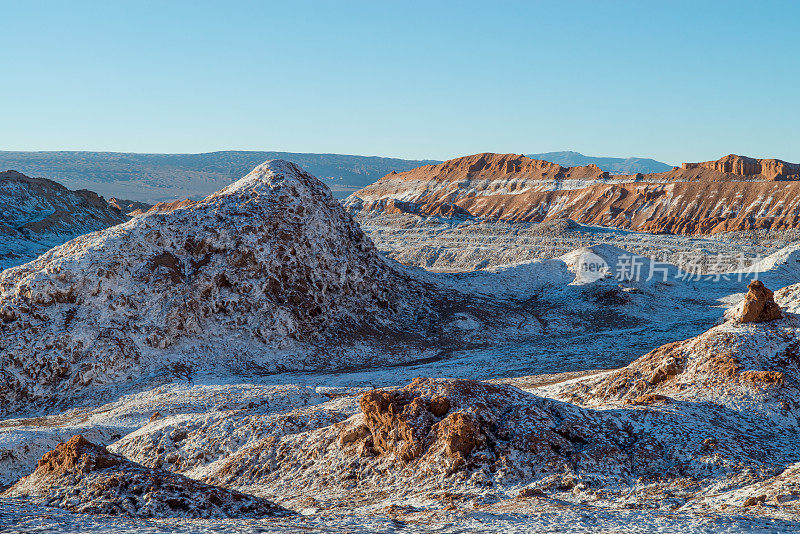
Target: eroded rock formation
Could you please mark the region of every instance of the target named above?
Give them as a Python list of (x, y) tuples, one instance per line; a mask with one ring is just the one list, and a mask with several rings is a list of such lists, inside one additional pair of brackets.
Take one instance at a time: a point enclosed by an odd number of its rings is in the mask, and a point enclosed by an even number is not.
[(202, 483), (171, 472), (143, 467), (90, 442), (79, 434), (44, 455), (31, 475), (23, 478), (3, 494), (8, 497), (28, 496), (47, 505), (85, 513), (139, 517), (245, 518), (288, 515), (288, 511), (264, 499)]
[(712, 162), (689, 163), (664, 173), (610, 176), (594, 166), (569, 168), (512, 154), (478, 154), (387, 176), (350, 196), (344, 203), (351, 211), (363, 217), (380, 213), (410, 213), (422, 216), (462, 217), (513, 222), (538, 222), (569, 218), (585, 224), (612, 226), (656, 233), (709, 234), (736, 230), (800, 228), (800, 166), (776, 160), (758, 160), (731, 155)]
[(696, 163), (686, 163), (682, 164), (682, 169), (709, 169), (721, 173), (731, 174), (749, 177), (760, 177), (764, 179), (775, 180), (800, 179), (800, 164), (795, 164), (775, 159), (758, 159), (731, 154), (718, 160)]
[(774, 300), (773, 292), (765, 287), (763, 283), (758, 280), (754, 280), (748, 286), (748, 292), (745, 297), (742, 307), (741, 315), (739, 319), (742, 323), (753, 322), (764, 322), (779, 319), (782, 317), (781, 309)]
[(0, 270), (32, 260), (50, 247), (59, 245), (79, 235), (109, 227), (129, 220), (128, 216), (108, 203), (103, 198), (88, 190), (72, 191), (53, 181), (40, 178), (32, 178), (15, 171), (0, 172)]
[(606, 461), (630, 469), (631, 454), (642, 454), (637, 445), (626, 451), (619, 450), (617, 443), (637, 441), (619, 425), (573, 406), (557, 403), (531, 396), (508, 386), (497, 386), (470, 380), (438, 380), (419, 378), (401, 389), (392, 391), (376, 390), (363, 394), (360, 400), (362, 423), (343, 428), (338, 442), (348, 450), (363, 457), (376, 457), (385, 461), (417, 465), (426, 470), (443, 470), (447, 473), (478, 469), (549, 472), (566, 461), (591, 462)]

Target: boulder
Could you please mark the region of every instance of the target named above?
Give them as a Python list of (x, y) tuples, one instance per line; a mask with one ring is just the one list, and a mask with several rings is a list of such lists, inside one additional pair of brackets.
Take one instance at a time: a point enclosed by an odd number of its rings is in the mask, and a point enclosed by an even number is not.
[(748, 286), (748, 293), (746, 294), (739, 319), (741, 323), (754, 322), (764, 322), (779, 319), (782, 317), (781, 309), (774, 300), (773, 292), (765, 287), (763, 283), (758, 280), (754, 280)]

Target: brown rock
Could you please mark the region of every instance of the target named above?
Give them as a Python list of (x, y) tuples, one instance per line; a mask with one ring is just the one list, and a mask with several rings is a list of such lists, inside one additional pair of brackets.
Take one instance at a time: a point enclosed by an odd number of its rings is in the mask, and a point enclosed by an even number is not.
[(766, 495), (760, 495), (758, 496), (754, 496), (750, 497), (742, 504), (746, 507), (761, 505), (766, 501)]
[(776, 371), (744, 371), (739, 375), (741, 380), (755, 384), (766, 385), (783, 385), (785, 378), (784, 373)]
[(429, 449), (443, 450), (446, 456), (463, 459), (484, 442), (479, 422), (474, 414), (454, 411), (453, 398), (468, 398), (472, 395), (495, 391), (496, 387), (467, 380), (452, 381), (444, 392), (435, 393), (427, 391), (433, 382), (426, 379), (415, 379), (411, 384), (398, 391), (373, 390), (362, 395), (360, 405), (364, 419), (364, 431), (357, 428), (344, 429), (339, 438), (341, 445), (363, 440), (372, 442), (370, 448), (379, 454), (393, 454), (405, 461), (411, 461), (421, 456)]
[(360, 400), (364, 424), (369, 432), (366, 436), (354, 424), (342, 426), (339, 436), (340, 443), (347, 442), (347, 451), (351, 454), (393, 457), (407, 463), (416, 461), (450, 475), (483, 464), (492, 473), (497, 469), (505, 469), (522, 455), (544, 469), (559, 467), (580, 447), (582, 462), (620, 461), (617, 456), (625, 454), (606, 438), (603, 431), (589, 430), (583, 414), (566, 414), (560, 405), (544, 401), (540, 404), (519, 403), (525, 394), (515, 388), (459, 379), (438, 380), (418, 378), (401, 390), (393, 391), (374, 390), (363, 394)]
[(681, 370), (679, 361), (675, 358), (670, 358), (666, 361), (655, 370), (648, 380), (652, 384), (657, 384), (664, 381), (673, 376), (677, 375)]
[(664, 395), (651, 393), (647, 393), (633, 399), (625, 399), (625, 404), (640, 405), (645, 405), (666, 404), (670, 402), (670, 398)]
[(289, 515), (288, 511), (264, 499), (200, 482), (168, 471), (147, 468), (108, 451), (104, 447), (93, 444), (79, 434), (42, 456), (33, 474), (24, 477), (5, 492), (2, 496), (46, 499), (47, 504), (77, 512), (138, 517), (258, 517), (280, 515)]
[(739, 320), (743, 323), (752, 322), (765, 322), (782, 318), (780, 307), (774, 302), (773, 292), (766, 288), (762, 282), (758, 280), (754, 280), (748, 286), (748, 292), (745, 297), (741, 315)]
[[(401, 459), (408, 461), (420, 455), (422, 451), (424, 438), (434, 421), (434, 416), (427, 408), (423, 399), (419, 398), (410, 398), (402, 392), (391, 392), (375, 390), (365, 393), (360, 400), (360, 405), (366, 425), (372, 437), (375, 450), (379, 452), (396, 452)], [(399, 447), (395, 445), (399, 443), (403, 443)]]
[(430, 407), (433, 414), (437, 417), (443, 417), (450, 409), (450, 401), (445, 397), (439, 396), (437, 395), (432, 398), (430, 403)]
[(84, 473), (120, 464), (119, 460), (107, 452), (105, 448), (96, 446), (87, 440), (81, 435), (76, 435), (66, 442), (58, 444), (55, 449), (44, 454), (37, 464), (36, 473), (43, 475), (56, 475), (71, 471), (76, 471), (80, 473)]
[(340, 445), (347, 445), (367, 436), (369, 434), (369, 430), (365, 425), (361, 425), (354, 428), (346, 430), (340, 435), (339, 439)]
[[(411, 213), (424, 216), (469, 217), (510, 222), (539, 222), (570, 218), (585, 224), (615, 226), (656, 233), (689, 234), (711, 234), (739, 230), (800, 228), (800, 165), (777, 160), (761, 160), (734, 155), (707, 162), (689, 163), (664, 173), (610, 176), (595, 166), (566, 167), (513, 154), (493, 154), (487, 153), (453, 159), (438, 165), (427, 165), (405, 172), (389, 174), (377, 182), (356, 192), (346, 203), (350, 209), (364, 213)], [(792, 181), (776, 188), (775, 180)]]
[(445, 446), (445, 454), (452, 458), (459, 457), (467, 457), (479, 444), (482, 440), (478, 423), (469, 415), (461, 412), (457, 412), (452, 414), (442, 421), (441, 425)]
[(519, 492), (518, 497), (522, 498), (537, 497), (541, 497), (545, 495), (544, 491), (538, 488), (525, 488)]

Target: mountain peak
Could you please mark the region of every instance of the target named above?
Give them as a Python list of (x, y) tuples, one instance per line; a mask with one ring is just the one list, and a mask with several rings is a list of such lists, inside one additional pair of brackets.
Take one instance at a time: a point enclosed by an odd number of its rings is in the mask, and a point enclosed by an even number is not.
[[(107, 389), (149, 374), (171, 376), (175, 365), (197, 367), (200, 373), (224, 367), (226, 373), (324, 367), (340, 359), (353, 366), (375, 357), (366, 349), (345, 347), (349, 341), (337, 333), (341, 353), (327, 352), (323, 361), (315, 348), (343, 322), (358, 320), (362, 328), (350, 340), (366, 347), (365, 336), (394, 336), (383, 323), (405, 328), (427, 299), (378, 254), (374, 246), (324, 184), (292, 163), (275, 159), (260, 165), (245, 177), (201, 201), (169, 212), (152, 212), (101, 232), (84, 235), (48, 252), (32, 262), (0, 273), (0, 316), (4, 321), (4, 334), (0, 339), (0, 382), (12, 380), (6, 369), (25, 369), (13, 379), (19, 382), (18, 397), (0, 390), (3, 408), (21, 408), (33, 398), (70, 397), (80, 385)], [(70, 355), (75, 375), (57, 370), (65, 364), (44, 357), (55, 343)], [(37, 384), (41, 377), (62, 377)], [(236, 362), (220, 354), (237, 354)], [(46, 272), (60, 272), (55, 279)]]

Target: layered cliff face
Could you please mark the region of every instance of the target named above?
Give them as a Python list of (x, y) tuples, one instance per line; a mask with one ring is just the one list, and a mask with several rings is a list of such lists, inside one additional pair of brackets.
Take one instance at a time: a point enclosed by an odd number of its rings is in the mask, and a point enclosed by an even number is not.
[(20, 264), (31, 260), (49, 248), (86, 233), (103, 229), (126, 221), (130, 218), (93, 192), (85, 190), (72, 191), (53, 181), (40, 178), (31, 178), (15, 171), (0, 172), (0, 269)]
[[(0, 316), (4, 330), (0, 342), (0, 412), (35, 404), (38, 408), (136, 380), (183, 376), (215, 370), (220, 373), (256, 373), (280, 370), (358, 366), (368, 363), (418, 357), (421, 349), (400, 350), (425, 334), (427, 296), (420, 286), (380, 256), (370, 241), (323, 184), (291, 163), (278, 160), (266, 163), (241, 180), (198, 203), (164, 213), (154, 212), (101, 232), (85, 235), (52, 249), (31, 263), (0, 273)], [(375, 347), (391, 347), (376, 355)], [(401, 355), (388, 356), (394, 346)]]
[(578, 188), (599, 181), (611, 180), (610, 175), (595, 165), (580, 167), (566, 167), (540, 160), (533, 160), (522, 155), (486, 153), (450, 160), (438, 165), (428, 165), (400, 173), (390, 173), (377, 182), (360, 190), (346, 200), (346, 206), (358, 201), (363, 202), (366, 210), (376, 201), (392, 199), (410, 202), (421, 205), (460, 201), (467, 198), (497, 195), (516, 195), (531, 191), (542, 191)]
[(357, 192), (345, 201), (347, 208), (364, 216), (381, 213), (407, 213), (424, 216), (466, 217), (513, 222), (539, 222), (557, 219), (571, 219), (586, 224), (610, 226), (657, 233), (710, 234), (727, 231), (757, 229), (784, 229), (800, 227), (800, 181), (792, 181), (798, 174), (800, 166), (776, 160), (758, 160), (731, 155), (714, 162), (688, 164), (664, 173), (610, 176), (594, 166), (569, 168), (514, 155), (480, 154), (386, 176), (374, 184)]

